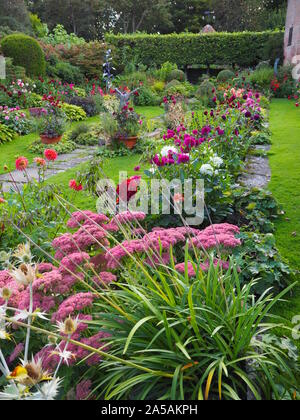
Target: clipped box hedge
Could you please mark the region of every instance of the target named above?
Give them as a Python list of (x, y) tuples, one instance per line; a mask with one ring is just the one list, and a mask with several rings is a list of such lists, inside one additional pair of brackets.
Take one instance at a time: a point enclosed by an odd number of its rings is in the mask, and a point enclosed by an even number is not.
[(274, 59), (274, 56), (282, 55), (284, 35), (284, 31), (267, 31), (262, 32), (223, 33), (199, 34), (186, 33), (165, 35), (149, 34), (140, 34), (122, 35), (106, 34), (106, 42), (114, 48), (117, 63), (123, 65), (134, 59), (138, 62), (148, 66), (156, 65), (159, 66), (168, 61), (175, 63), (180, 67), (191, 65), (210, 64), (231, 65), (235, 64), (244, 67), (252, 66), (263, 60)]

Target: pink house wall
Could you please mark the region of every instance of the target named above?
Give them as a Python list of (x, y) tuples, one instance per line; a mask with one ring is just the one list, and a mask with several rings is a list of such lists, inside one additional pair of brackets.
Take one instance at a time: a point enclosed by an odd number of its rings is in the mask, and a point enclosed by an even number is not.
[[(300, 0), (288, 0), (288, 7), (287, 14), (285, 35), (284, 44), (285, 60), (285, 64), (292, 63), (293, 57), (300, 54)], [(289, 44), (290, 36), (291, 32), (292, 27), (292, 42), (290, 46)]]

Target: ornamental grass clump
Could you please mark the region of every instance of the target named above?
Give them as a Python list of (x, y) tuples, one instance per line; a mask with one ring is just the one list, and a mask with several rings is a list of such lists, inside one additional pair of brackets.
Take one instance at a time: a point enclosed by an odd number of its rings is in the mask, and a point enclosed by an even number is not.
[[(167, 268), (163, 265), (150, 272), (146, 271), (132, 265), (127, 273), (119, 281), (119, 289), (106, 291), (106, 298), (117, 298), (118, 304), (126, 315), (120, 315), (120, 311), (104, 303), (93, 307), (94, 314), (99, 321), (94, 322), (109, 332), (113, 338), (111, 342), (110, 353), (126, 359), (131, 365), (126, 366), (105, 359), (98, 368), (98, 374), (94, 384), (94, 395), (98, 398), (113, 399), (152, 400), (156, 399), (173, 400), (245, 400), (249, 398), (258, 400), (292, 398), (296, 388), (296, 366), (297, 354), (286, 350), (291, 343), (284, 350), (280, 339), (273, 338), (272, 333), (280, 324), (284, 327), (285, 321), (271, 316), (271, 309), (291, 288), (276, 297), (268, 289), (261, 298), (257, 299), (251, 293), (254, 281), (241, 288), (238, 273), (232, 260), (227, 271), (211, 263), (206, 274), (202, 270), (198, 262), (193, 261), (194, 275), (193, 280), (189, 275), (188, 257), (185, 261), (186, 268), (184, 274), (178, 274), (174, 268)], [(169, 267), (174, 267), (175, 262), (171, 260)]]

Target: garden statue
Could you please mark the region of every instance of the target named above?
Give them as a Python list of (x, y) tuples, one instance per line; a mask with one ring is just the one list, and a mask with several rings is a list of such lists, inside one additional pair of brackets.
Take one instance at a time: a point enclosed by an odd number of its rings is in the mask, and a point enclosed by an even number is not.
[(130, 100), (131, 96), (135, 94), (139, 90), (138, 88), (132, 91), (126, 91), (128, 90), (122, 91), (117, 88), (115, 88), (115, 91), (120, 101), (120, 109), (122, 109), (127, 105)]
[(111, 71), (116, 69), (112, 66), (112, 62), (111, 49), (109, 49), (106, 53), (105, 57), (106, 59), (105, 63), (103, 65), (103, 71), (104, 69), (103, 78), (106, 83), (106, 93), (108, 93), (112, 85), (112, 81), (114, 77), (114, 76)]

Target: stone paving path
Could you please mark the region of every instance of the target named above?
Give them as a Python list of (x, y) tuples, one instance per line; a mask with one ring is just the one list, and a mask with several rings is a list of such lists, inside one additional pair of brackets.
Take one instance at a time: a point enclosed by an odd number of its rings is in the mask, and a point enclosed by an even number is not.
[[(89, 161), (93, 156), (98, 147), (92, 146), (88, 147), (79, 148), (67, 154), (59, 155), (57, 159), (50, 167), (45, 173), (45, 178), (47, 179), (59, 173), (63, 172), (76, 166), (82, 163)], [(13, 183), (9, 174), (0, 175), (0, 184), (2, 184), (4, 192), (8, 192), (11, 189), (16, 189)], [(16, 183), (19, 189), (23, 184), (27, 183), (27, 179), (21, 171), (13, 171), (11, 174)], [(32, 165), (27, 168), (27, 173), (29, 178), (38, 180), (38, 171), (35, 165)]]
[[(239, 179), (239, 181), (243, 186), (251, 188), (257, 187), (260, 188), (266, 188), (269, 183), (271, 179), (271, 171), (268, 157), (259, 156), (255, 156), (249, 155), (246, 159), (246, 168), (245, 172)], [(255, 150), (264, 152), (268, 152), (270, 150), (270, 146), (256, 146)]]

